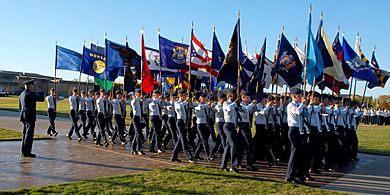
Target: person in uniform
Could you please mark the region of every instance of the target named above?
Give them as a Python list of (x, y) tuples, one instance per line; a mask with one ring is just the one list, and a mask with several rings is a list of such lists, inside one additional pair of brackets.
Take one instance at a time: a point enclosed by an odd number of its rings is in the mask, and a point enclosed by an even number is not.
[(222, 92), (218, 93), (218, 103), (212, 107), (215, 113), (215, 118), (217, 129), (218, 134), (216, 140), (213, 145), (211, 150), (211, 154), (214, 159), (216, 155), (216, 154), (220, 149), (220, 148), (224, 149), (226, 142), (226, 136), (223, 130), (224, 122), (225, 124), (224, 117), (223, 108), (223, 104), (226, 100), (227, 97), (225, 93)]
[(92, 89), (91, 88), (88, 92), (88, 96), (89, 97), (85, 98), (86, 105), (87, 123), (86, 129), (87, 133), (83, 135), (85, 139), (86, 138), (87, 139), (88, 132), (90, 132), (93, 137), (94, 140), (96, 140), (96, 135), (94, 129), (96, 124), (95, 123), (96, 111), (95, 113), (96, 105), (94, 95), (94, 90)]
[(86, 127), (87, 127), (87, 121), (86, 104), (86, 100), (87, 96), (85, 91), (83, 89), (81, 92), (81, 97), (79, 99), (79, 114), (82, 125), (83, 132), (82, 133), (82, 134), (85, 139), (87, 139), (87, 135), (88, 131)]
[(115, 144), (115, 140), (117, 136), (118, 136), (123, 146), (127, 143), (126, 142), (124, 135), (125, 125), (122, 115), (124, 115), (125, 105), (123, 101), (122, 102), (123, 95), (122, 91), (117, 90), (115, 94), (116, 94), (116, 98), (112, 100), (109, 100), (109, 103), (112, 105), (113, 109), (113, 113), (116, 126), (114, 130), (113, 135), (110, 141), (111, 141), (111, 143)]
[[(149, 117), (150, 115), (152, 126), (152, 138), (150, 147), (149, 152), (161, 154), (162, 153), (161, 146), (161, 140), (162, 140), (161, 136), (162, 116), (162, 110), (160, 98), (160, 94), (159, 90), (154, 90), (152, 95), (152, 99), (149, 103), (148, 107), (150, 112)], [(155, 150), (156, 146), (159, 149)]]
[[(224, 102), (223, 106), (224, 116), (225, 123), (223, 128), (226, 136), (226, 142), (220, 168), (221, 170), (226, 171), (234, 172), (238, 173), (238, 153), (237, 149), (238, 145), (238, 141), (236, 128), (240, 117), (238, 113), (238, 109), (237, 105), (238, 105), (240, 101), (237, 97), (237, 95), (234, 88), (229, 91), (228, 97), (228, 101)], [(230, 159), (231, 165), (229, 170), (227, 169), (227, 165)]]
[(175, 145), (178, 140), (178, 136), (176, 124), (176, 113), (174, 107), (174, 105), (176, 101), (177, 95), (175, 92), (171, 92), (169, 96), (169, 100), (164, 101), (164, 103), (163, 105), (167, 111), (167, 117), (168, 115), (167, 124), (167, 129), (169, 130), (169, 134), (167, 134), (171, 136), (166, 136), (164, 140), (164, 146), (167, 146), (170, 140), (174, 141), (173, 142), (173, 145)]
[(44, 94), (39, 89), (34, 86), (34, 80), (29, 80), (25, 82), (24, 81), (25, 89), (20, 95), (19, 98), (19, 104), (20, 120), (23, 124), (23, 135), (22, 140), (21, 157), (27, 157), (34, 158), (37, 156), (31, 152), (32, 150), (34, 131), (35, 127), (36, 115), (36, 102), (44, 102)]
[(55, 90), (56, 89), (52, 88), (50, 90), (50, 94), (51, 95), (47, 96), (48, 109), (49, 127), (48, 125), (47, 135), (52, 136), (57, 136), (58, 134), (58, 133), (55, 129), (56, 110), (56, 97)]
[(286, 181), (291, 182), (302, 184), (306, 184), (303, 178), (304, 158), (304, 144), (301, 135), (303, 122), (302, 121), (302, 113), (305, 105), (301, 102), (302, 98), (300, 89), (298, 91), (292, 94), (292, 102), (287, 105), (287, 117), (289, 129), (288, 136), (291, 142), (291, 151), (287, 169)]
[(160, 150), (164, 152), (167, 148), (167, 145), (172, 138), (171, 131), (170, 129), (169, 131), (168, 120), (168, 112), (167, 107), (169, 104), (170, 93), (169, 92), (165, 92), (162, 97), (161, 100), (161, 105), (162, 113), (161, 111), (162, 117), (162, 121), (163, 125), (160, 136), (161, 138), (161, 146)]
[(312, 95), (312, 96), (310, 104), (307, 106), (308, 120), (310, 131), (308, 146), (310, 148), (310, 152), (308, 154), (310, 159), (309, 162), (311, 169), (311, 173), (320, 173), (318, 169), (321, 167), (323, 154), (323, 150), (321, 136), (322, 133), (321, 124), (320, 118), (321, 106), (319, 106), (319, 98), (315, 92), (314, 93), (316, 94)]
[(176, 114), (177, 121), (178, 139), (174, 147), (172, 156), (169, 161), (176, 162), (182, 162), (180, 161), (182, 160), (178, 159), (178, 154), (180, 150), (180, 146), (182, 148), (184, 152), (186, 157), (190, 163), (194, 163), (196, 162), (193, 157), (189, 149), (188, 141), (187, 136), (188, 131), (186, 127), (187, 120), (189, 120), (188, 113), (190, 112), (188, 111), (189, 107), (187, 101), (188, 101), (187, 94), (187, 90), (183, 89), (179, 89), (181, 90), (178, 90), (179, 100), (174, 103), (174, 107)]
[(106, 126), (105, 129), (109, 137), (109, 141), (111, 141), (113, 133), (112, 135), (112, 133), (114, 129), (112, 124), (113, 114), (112, 115), (113, 110), (112, 106), (109, 102), (111, 98), (111, 96), (110, 92), (106, 92), (106, 93), (104, 98), (106, 107), (105, 118), (106, 121), (105, 122)]
[(107, 147), (109, 146), (105, 132), (106, 122), (106, 114), (107, 106), (105, 98), (106, 92), (105, 94), (105, 89), (101, 89), (100, 92), (100, 97), (96, 99), (97, 117), (97, 123), (99, 128), (99, 132), (96, 139), (95, 144), (98, 146), (102, 146), (101, 142), (100, 142), (103, 137), (104, 142), (104, 146)]
[(79, 117), (78, 112), (79, 108), (79, 104), (78, 89), (74, 87), (72, 96), (69, 97), (70, 109), (70, 117), (72, 121), (72, 125), (71, 128), (66, 136), (67, 136), (68, 140), (72, 140), (72, 135), (74, 131), (78, 137), (78, 142), (82, 141), (82, 138), (79, 131), (81, 127), (81, 125), (78, 125)]
[(136, 89), (135, 90), (135, 96), (131, 101), (130, 105), (131, 105), (133, 115), (132, 122), (134, 129), (134, 137), (132, 141), (132, 154), (145, 155), (145, 154), (142, 149), (143, 138), (142, 131), (142, 126), (141, 121), (143, 117), (143, 98), (141, 92), (142, 91), (138, 88)]

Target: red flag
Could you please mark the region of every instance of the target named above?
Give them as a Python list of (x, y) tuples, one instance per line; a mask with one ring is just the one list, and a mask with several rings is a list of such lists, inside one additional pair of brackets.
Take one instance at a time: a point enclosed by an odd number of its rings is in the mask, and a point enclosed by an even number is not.
[(142, 63), (143, 68), (142, 73), (142, 81), (141, 88), (143, 92), (147, 93), (147, 94), (152, 92), (154, 89), (154, 84), (155, 82), (151, 73), (149, 69), (148, 62), (146, 58), (145, 46), (144, 41), (144, 37), (142, 32), (141, 42), (142, 56), (143, 65)]

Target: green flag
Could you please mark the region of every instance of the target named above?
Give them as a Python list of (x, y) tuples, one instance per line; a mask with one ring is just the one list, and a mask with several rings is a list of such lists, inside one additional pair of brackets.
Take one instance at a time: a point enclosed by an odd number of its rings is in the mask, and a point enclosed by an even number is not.
[(95, 83), (102, 87), (107, 91), (111, 90), (113, 86), (113, 81), (101, 79), (99, 78), (95, 78)]

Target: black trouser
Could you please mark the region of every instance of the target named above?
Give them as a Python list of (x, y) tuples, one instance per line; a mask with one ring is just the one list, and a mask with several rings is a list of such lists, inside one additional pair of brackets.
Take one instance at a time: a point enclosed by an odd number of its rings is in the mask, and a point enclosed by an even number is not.
[(189, 149), (187, 137), (187, 131), (185, 122), (183, 119), (179, 119), (180, 120), (177, 120), (178, 139), (178, 141), (176, 142), (173, 150), (172, 159), (176, 159), (178, 158), (178, 154), (180, 150), (180, 146), (182, 146), (182, 148), (188, 160), (192, 160), (193, 158), (193, 157)]
[(198, 140), (197, 147), (194, 154), (194, 157), (198, 157), (202, 149), (203, 148), (206, 154), (208, 160), (209, 159), (211, 158), (209, 145), (208, 140), (209, 142), (210, 132), (209, 127), (205, 124), (197, 124), (197, 129), (199, 138)]
[(282, 123), (281, 128), (281, 140), (283, 147), (283, 159), (288, 159), (290, 154), (291, 148), (291, 143), (288, 137), (288, 134), (289, 128), (287, 123)]
[(169, 141), (172, 140), (174, 145), (175, 145), (178, 140), (177, 129), (176, 125), (176, 121), (175, 117), (168, 117), (167, 122), (167, 129), (169, 130), (169, 134), (165, 137), (164, 141), (164, 145), (168, 145)]
[(224, 122), (217, 122), (217, 128), (218, 134), (211, 150), (211, 155), (215, 155), (215, 154), (219, 149), (222, 145), (222, 150), (225, 146), (226, 142), (226, 136), (223, 130)]
[(214, 142), (215, 142), (217, 138), (216, 133), (214, 127), (215, 122), (213, 118), (209, 118), (208, 121), (209, 123), (208, 124), (210, 131), (210, 135), (213, 141)]
[(335, 144), (335, 155), (336, 163), (340, 164), (345, 163), (346, 159), (346, 147), (345, 143), (344, 134), (345, 129), (343, 126), (339, 125), (336, 127), (335, 134), (335, 139), (336, 137)]
[(87, 134), (84, 135), (87, 136), (89, 129), (93, 137), (96, 137), (96, 134), (94, 130), (96, 125), (95, 120), (95, 116), (94, 116), (92, 111), (90, 110), (88, 110), (87, 113), (87, 128), (86, 126)]
[(21, 150), (22, 154), (27, 155), (31, 154), (32, 147), (33, 143), (33, 139), (35, 126), (35, 121), (33, 122), (23, 122), (23, 133), (22, 142), (22, 146)]
[(55, 126), (56, 112), (53, 110), (55, 109), (49, 108), (48, 111), (49, 124), (47, 132), (47, 134), (54, 134), (56, 133)]
[(352, 127), (351, 134), (351, 157), (352, 159), (356, 159), (357, 158), (358, 146), (358, 140), (357, 133), (354, 129), (354, 127)]
[(97, 144), (100, 144), (100, 140), (103, 138), (104, 139), (104, 143), (107, 143), (107, 140), (105, 132), (106, 123), (106, 119), (103, 113), (98, 113), (97, 117), (98, 123), (99, 131), (96, 141)]
[(352, 152), (351, 136), (351, 132), (352, 130), (349, 125), (344, 129), (344, 140), (345, 140), (344, 142), (345, 154), (344, 156), (345, 162), (349, 162), (351, 160)]
[(271, 150), (271, 144), (272, 134), (271, 130), (267, 129), (266, 128), (265, 124), (256, 124), (256, 132), (254, 137), (255, 143), (254, 145), (255, 157), (256, 160), (261, 160), (262, 158), (266, 158), (269, 164), (270, 163), (274, 163), (274, 158), (273, 154)]
[(279, 124), (275, 122), (275, 123), (272, 130), (273, 130), (272, 133), (273, 140), (272, 144), (272, 148), (273, 152), (277, 159), (279, 159), (283, 158), (283, 147), (281, 139), (281, 128), (280, 124)]
[(112, 131), (110, 131), (114, 129), (112, 126), (112, 116), (111, 114), (107, 114), (105, 120), (106, 120), (105, 123), (105, 128), (108, 134), (108, 135), (112, 137)]
[[(193, 150), (196, 150), (195, 137), (196, 139), (197, 134), (196, 117), (192, 117), (192, 119), (191, 123), (186, 126), (190, 127), (188, 133), (188, 142), (189, 146), (191, 146)], [(192, 128), (191, 126), (192, 124)]]
[(288, 162), (286, 178), (289, 179), (299, 178), (303, 178), (303, 166), (305, 158), (304, 157), (304, 144), (301, 136), (298, 127), (290, 127), (289, 129), (288, 136), (291, 143), (291, 148), (290, 157)]
[(316, 126), (311, 126), (311, 129), (308, 142), (308, 146), (310, 149), (310, 153), (308, 154), (310, 157), (309, 163), (311, 164), (311, 168), (315, 170), (320, 168), (323, 155), (322, 139), (321, 134)]
[(153, 136), (152, 134), (152, 139), (151, 143), (150, 150), (154, 150), (156, 145), (159, 150), (161, 146), (161, 125), (162, 121), (160, 117), (158, 116), (151, 116), (152, 130)]
[(164, 115), (163, 114), (162, 119), (163, 126), (161, 130), (161, 136), (160, 134), (162, 141), (161, 139), (162, 143), (162, 148), (160, 149), (164, 149), (164, 148), (169, 142), (172, 138), (171, 131), (169, 128), (168, 123), (168, 115)]
[(81, 120), (83, 131), (82, 135), (86, 136), (88, 131), (87, 127), (86, 129), (87, 125), (87, 116), (85, 111), (84, 110), (80, 110), (79, 113), (80, 118)]
[(142, 142), (144, 138), (143, 139), (142, 130), (142, 126), (140, 120), (141, 120), (140, 116), (135, 115), (134, 114), (132, 123), (134, 128), (134, 137), (132, 143), (132, 151), (137, 152), (141, 152), (142, 150)]
[(221, 163), (221, 168), (226, 168), (228, 163), (229, 159), (231, 160), (231, 168), (236, 168), (238, 164), (237, 151), (237, 145), (238, 143), (237, 134), (234, 123), (225, 122), (223, 129), (226, 136), (226, 144), (224, 148), (224, 151)]
[(254, 162), (253, 149), (252, 139), (252, 135), (249, 122), (241, 122), (239, 123), (240, 133), (239, 137), (240, 139), (240, 145), (238, 157), (238, 164), (241, 164), (244, 154), (246, 154), (247, 164), (248, 166), (252, 166)]
[(116, 114), (115, 113), (114, 118), (116, 125), (116, 127), (114, 131), (113, 135), (111, 139), (113, 140), (111, 141), (115, 141), (116, 137), (118, 136), (121, 142), (126, 142), (125, 138), (124, 137), (125, 123), (125, 119), (121, 117), (123, 116), (120, 114)]
[(74, 130), (76, 134), (80, 139), (81, 136), (79, 131), (81, 127), (81, 124), (79, 127), (78, 122), (79, 119), (77, 115), (76, 117), (76, 112), (73, 110), (70, 111), (70, 115), (72, 122), (72, 126), (69, 132), (68, 131), (68, 136), (71, 137), (73, 133)]
[(152, 138), (152, 133), (150, 131), (149, 123), (149, 119), (148, 114), (144, 113), (143, 115), (142, 113), (142, 117), (145, 123), (146, 132), (145, 133), (145, 139), (147, 139), (151, 140)]
[(330, 125), (328, 128), (330, 129), (328, 130), (327, 131), (325, 126), (322, 126), (322, 131), (321, 135), (323, 144), (323, 156), (325, 160), (325, 168), (331, 168), (332, 163), (334, 163), (333, 155), (334, 151), (334, 128)]

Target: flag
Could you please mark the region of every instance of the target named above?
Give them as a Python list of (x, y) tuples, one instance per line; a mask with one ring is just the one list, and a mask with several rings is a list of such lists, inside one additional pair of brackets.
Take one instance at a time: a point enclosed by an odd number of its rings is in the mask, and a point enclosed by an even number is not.
[(355, 52), (347, 42), (343, 36), (343, 41), (344, 59), (349, 67), (354, 71), (353, 76), (352, 74), (353, 77), (358, 79), (365, 80), (372, 83), (378, 83), (378, 81), (372, 70), (370, 69), (369, 65), (362, 61), (362, 60)]
[(136, 86), (137, 80), (134, 74), (132, 69), (130, 68), (132, 67), (125, 67), (124, 84), (124, 91), (131, 92), (129, 91), (134, 91), (134, 87)]
[[(307, 57), (306, 64), (306, 78), (309, 84), (313, 85), (314, 81), (317, 77), (321, 75), (324, 67), (323, 60), (321, 54), (321, 52), (318, 47), (311, 30), (311, 12), (309, 12), (308, 36), (306, 54), (306, 59)], [(304, 78), (304, 72), (302, 72), (302, 78)], [(317, 79), (317, 83), (319, 82)]]
[(161, 67), (160, 66), (160, 55), (159, 50), (147, 47), (145, 47), (145, 52), (147, 61), (148, 61), (150, 73), (158, 75), (160, 74), (160, 68), (161, 68), (162, 76), (165, 77), (170, 77), (176, 75), (178, 71), (178, 69), (169, 69), (165, 67)]
[(334, 41), (332, 45), (333, 51), (336, 54), (337, 58), (338, 59), (342, 66), (343, 71), (346, 78), (349, 79), (352, 75), (354, 71), (347, 65), (344, 59), (344, 51), (339, 40), (339, 33), (337, 33)]
[(81, 66), (82, 56), (81, 54), (63, 47), (57, 45), (56, 48), (56, 69), (68, 70), (73, 71), (80, 71)]
[(209, 71), (210, 73), (210, 65), (208, 62), (208, 51), (203, 45), (195, 36), (193, 32), (192, 31), (191, 42), (191, 47), (190, 54), (191, 62), (190, 60), (191, 66), (191, 68), (203, 68)]
[(104, 55), (98, 53), (96, 50), (94, 51), (88, 48), (84, 47), (83, 48), (83, 57), (81, 69), (81, 72), (88, 75), (93, 76), (96, 78), (105, 79), (104, 74), (106, 67), (105, 60), (106, 62)]
[(373, 83), (368, 83), (368, 87), (371, 89), (378, 86), (384, 88), (385, 85), (390, 76), (390, 73), (384, 70), (382, 70), (380, 69), (377, 61), (375, 55), (375, 51), (373, 51), (372, 57), (370, 65), (376, 76), (378, 80), (378, 82), (377, 84)]
[(323, 74), (318, 77), (318, 82), (323, 81), (319, 84), (319, 88), (323, 90), (325, 86), (327, 87), (337, 94), (339, 94), (341, 89), (348, 89), (349, 85), (348, 79), (346, 77), (343, 70), (341, 62), (338, 59), (329, 40), (327, 35), (324, 29), (323, 22), (321, 19), (317, 34), (316, 41), (319, 49), (321, 53), (324, 67)]
[[(266, 39), (265, 39), (262, 47), (260, 53), (259, 59), (257, 62), (256, 66), (252, 75), (249, 82), (247, 83), (246, 87), (246, 91), (248, 91), (251, 96), (257, 97), (258, 93), (261, 96), (263, 93), (263, 88), (265, 84), (263, 81), (265, 61), (266, 43)], [(258, 92), (257, 90), (258, 88)]]
[(142, 74), (142, 82), (141, 87), (143, 92), (147, 93), (147, 94), (152, 92), (154, 89), (154, 84), (155, 82), (151, 73), (149, 69), (148, 62), (146, 55), (144, 40), (144, 36), (142, 32), (141, 42), (142, 56), (143, 65)]
[(217, 79), (217, 83), (223, 81), (226, 83), (228, 83), (233, 86), (237, 87), (238, 69), (239, 67), (240, 69), (240, 73), (241, 79), (240, 84), (244, 87), (249, 80), (249, 77), (243, 69), (241, 65), (240, 68), (238, 65), (245, 61), (244, 60), (244, 55), (243, 55), (241, 43), (239, 25), (240, 27), (240, 20), (238, 20), (235, 26), (233, 34), (231, 39), (226, 57), (220, 70)]
[(92, 50), (98, 53), (99, 54), (104, 56), (105, 54), (105, 48), (94, 44), (92, 42), (91, 44), (91, 50)]
[(215, 32), (213, 34), (212, 51), (212, 56), (211, 67), (212, 75), (215, 77), (217, 77), (220, 70), (223, 64), (225, 57), (225, 55), (220, 45)]
[(107, 91), (111, 90), (113, 86), (113, 81), (101, 79), (99, 78), (95, 78), (94, 82), (98, 85), (105, 89)]
[(164, 67), (171, 69), (188, 69), (187, 63), (188, 45), (171, 41), (159, 35), (159, 39), (160, 57), (161, 66)]
[(302, 64), (299, 58), (297, 53), (282, 32), (278, 48), (278, 53), (276, 59), (275, 68), (274, 66), (273, 74), (278, 73), (280, 78), (281, 76), (287, 83), (290, 88), (294, 87), (302, 82)]

